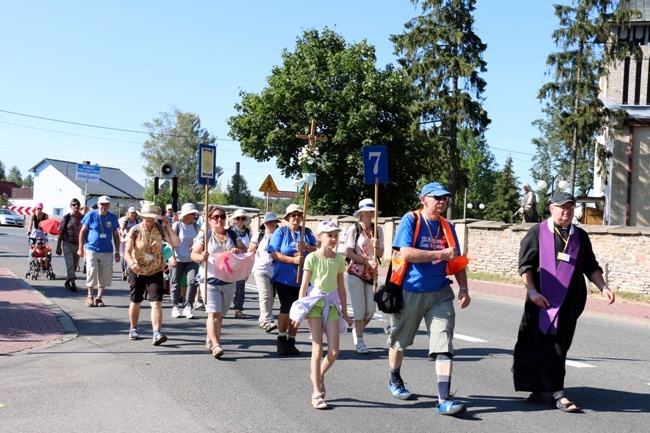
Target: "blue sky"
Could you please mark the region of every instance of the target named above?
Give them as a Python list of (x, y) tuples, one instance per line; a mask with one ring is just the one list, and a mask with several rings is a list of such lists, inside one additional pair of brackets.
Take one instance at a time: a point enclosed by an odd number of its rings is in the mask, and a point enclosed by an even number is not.
[[(241, 171), (255, 195), (267, 174), (271, 174), (280, 190), (294, 190), (291, 179), (284, 179), (272, 161), (258, 162), (242, 156), (238, 144), (228, 139), (227, 119), (234, 114), (239, 91), (261, 92), (273, 65), (279, 65), (284, 47), (292, 51), (297, 37), (306, 29), (334, 28), (351, 44), (365, 39), (377, 48), (378, 68), (396, 62), (388, 35), (403, 32), (403, 24), (420, 12), (408, 0), (198, 1), (28, 1), (3, 1), (0, 6), (0, 59), (0, 159), (8, 169), (16, 165), (25, 176), (28, 169), (46, 157), (119, 167), (141, 184), (145, 181), (140, 153), (146, 135), (79, 126), (11, 114), (6, 111), (72, 122), (145, 132), (142, 125), (174, 107), (199, 115), (203, 127), (218, 138), (217, 162), (224, 170), (222, 186), (233, 176), (236, 162), (241, 162)], [(551, 1), (483, 0), (477, 2), (475, 31), (488, 46), (484, 58), (487, 62), (485, 105), (492, 122), (485, 136), (500, 167), (509, 155), (514, 159), (516, 175), (522, 183), (533, 183), (529, 173), (534, 147), (530, 140), (539, 134), (530, 123), (541, 116), (541, 106), (536, 97), (538, 89), (547, 80), (546, 55), (555, 49), (550, 35), (557, 25)]]

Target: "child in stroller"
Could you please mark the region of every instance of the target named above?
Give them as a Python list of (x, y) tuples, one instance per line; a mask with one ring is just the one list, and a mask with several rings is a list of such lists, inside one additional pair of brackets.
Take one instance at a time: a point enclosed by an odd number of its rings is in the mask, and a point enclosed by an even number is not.
[(52, 253), (52, 249), (49, 244), (48, 246), (47, 237), (41, 230), (37, 229), (34, 234), (34, 237), (29, 237), (30, 244), (29, 263), (30, 269), (26, 272), (25, 277), (31, 277), (32, 280), (36, 280), (41, 273), (44, 273), (49, 280), (54, 280), (56, 278), (51, 265)]

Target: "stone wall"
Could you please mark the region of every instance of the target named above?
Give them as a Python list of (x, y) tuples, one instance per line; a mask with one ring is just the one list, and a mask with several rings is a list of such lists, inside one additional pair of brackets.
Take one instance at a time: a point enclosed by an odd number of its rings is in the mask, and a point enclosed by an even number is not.
[[(604, 272), (607, 283), (613, 289), (645, 294), (650, 294), (650, 229), (634, 227), (581, 225), (580, 227), (588, 233), (597, 259)], [(532, 224), (522, 224), (518, 225), (490, 222), (476, 222), (467, 225), (467, 249), (470, 260), (469, 268), (473, 271), (491, 273), (511, 277), (518, 277), (517, 267), (520, 242)]]

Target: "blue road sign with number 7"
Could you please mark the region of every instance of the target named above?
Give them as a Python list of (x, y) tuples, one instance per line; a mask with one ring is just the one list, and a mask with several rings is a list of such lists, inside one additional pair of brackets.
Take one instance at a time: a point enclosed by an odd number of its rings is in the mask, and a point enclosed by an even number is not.
[(365, 184), (374, 184), (377, 177), (378, 179), (378, 183), (388, 183), (388, 173), (387, 150), (387, 146), (363, 146), (364, 176)]

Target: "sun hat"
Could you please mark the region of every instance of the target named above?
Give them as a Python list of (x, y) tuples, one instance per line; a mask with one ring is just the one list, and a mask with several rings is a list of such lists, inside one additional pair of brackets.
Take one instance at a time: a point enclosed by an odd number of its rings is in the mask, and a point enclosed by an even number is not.
[(340, 232), (341, 230), (337, 225), (335, 222), (327, 220), (328, 221), (322, 221), (318, 224), (317, 229), (317, 234), (333, 232), (335, 231)]
[(101, 196), (100, 196), (97, 201), (98, 204), (110, 204), (111, 200), (109, 196), (105, 195)]
[(425, 185), (422, 189), (421, 194), (420, 192), (420, 197), (429, 196), (452, 196), (452, 193), (446, 190), (444, 186), (438, 182), (434, 182)]
[(280, 220), (274, 212), (267, 212), (265, 215), (263, 223), (265, 224), (269, 222), (274, 221), (280, 222)]
[(173, 210), (173, 206), (171, 204), (167, 204), (165, 209), (168, 210)]
[(575, 199), (571, 193), (562, 191), (557, 193), (552, 197), (551, 202), (553, 204), (562, 205), (568, 202), (576, 203)]
[(359, 213), (360, 212), (366, 211), (371, 212), (376, 212), (376, 210), (374, 202), (372, 199), (368, 198), (369, 199), (364, 199), (359, 202), (359, 209), (355, 211), (353, 215), (356, 217)]
[(288, 221), (289, 217), (289, 215), (295, 212), (300, 212), (298, 213), (304, 214), (302, 207), (296, 204), (292, 204), (287, 207), (284, 217), (284, 219)]
[(180, 220), (181, 219), (185, 216), (189, 214), (196, 214), (200, 212), (198, 211), (193, 203), (186, 203), (182, 205), (181, 210), (178, 216)]
[(159, 219), (163, 218), (158, 214), (157, 210), (157, 206), (152, 202), (145, 202), (142, 207), (141, 212), (140, 212), (142, 217), (147, 217), (152, 218)]
[(235, 224), (235, 219), (239, 217), (246, 217), (246, 220), (245, 225), (249, 225), (251, 222), (251, 217), (247, 215), (245, 211), (242, 209), (237, 209), (233, 214), (231, 217), (230, 222), (231, 224)]

